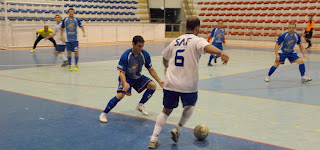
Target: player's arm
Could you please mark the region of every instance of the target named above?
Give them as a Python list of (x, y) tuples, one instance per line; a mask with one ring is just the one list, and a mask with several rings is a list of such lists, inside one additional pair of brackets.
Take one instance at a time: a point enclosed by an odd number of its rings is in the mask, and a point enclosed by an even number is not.
[(216, 46), (210, 45), (208, 45), (204, 47), (204, 51), (207, 53), (214, 55), (215, 54), (220, 54), (221, 56), (221, 57), (223, 64), (227, 64), (229, 60), (229, 56), (224, 52), (215, 47)]
[(277, 42), (275, 45), (275, 51), (276, 59), (279, 63), (280, 57), (278, 52), (279, 48), (279, 44)]
[(60, 37), (61, 41), (65, 42), (64, 35), (63, 37), (64, 28), (61, 28), (60, 33)]
[(51, 33), (45, 38), (46, 40), (51, 38), (55, 36), (57, 34), (53, 33)]
[(85, 30), (83, 26), (79, 28), (81, 29), (83, 33), (83, 37), (86, 37)]
[(156, 70), (152, 67), (149, 69), (148, 70), (150, 74), (159, 84), (163, 89), (164, 86), (164, 82), (162, 81), (161, 80), (157, 74)]
[(168, 67), (169, 61), (170, 60), (166, 60), (163, 56), (163, 64), (165, 68), (165, 74)]
[(123, 84), (124, 88), (123, 87), (124, 92), (127, 92), (128, 88), (129, 90), (130, 85), (127, 83), (125, 73), (124, 71), (120, 71), (120, 79)]
[(303, 55), (303, 57), (308, 59), (309, 60), (311, 59), (306, 55), (305, 50), (302, 44), (299, 44), (299, 48)]

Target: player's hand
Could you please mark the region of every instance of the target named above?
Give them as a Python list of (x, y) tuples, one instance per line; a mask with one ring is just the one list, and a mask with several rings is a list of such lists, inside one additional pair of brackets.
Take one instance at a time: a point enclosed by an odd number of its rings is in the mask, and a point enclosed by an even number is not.
[(311, 59), (305, 54), (304, 53), (303, 57), (309, 60)]
[(226, 65), (227, 64), (229, 60), (229, 56), (224, 52), (222, 51), (221, 55), (220, 53), (221, 56), (222, 64)]
[(280, 56), (278, 55), (276, 55), (276, 61), (279, 62), (280, 60)]
[(221, 43), (224, 45), (222, 46), (227, 46), (227, 44), (225, 43)]
[(162, 88), (164, 88), (164, 81), (160, 81), (159, 84), (161, 87)]
[(130, 87), (130, 86), (126, 81), (124, 84), (124, 89), (123, 87), (124, 92), (127, 92)]
[(60, 37), (61, 41), (65, 42), (65, 40), (62, 36), (61, 39)]
[(86, 35), (87, 34), (83, 33), (83, 37), (86, 37)]

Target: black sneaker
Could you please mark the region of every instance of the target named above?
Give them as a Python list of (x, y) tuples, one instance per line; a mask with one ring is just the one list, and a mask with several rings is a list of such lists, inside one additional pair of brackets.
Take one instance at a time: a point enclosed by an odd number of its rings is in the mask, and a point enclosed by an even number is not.
[(61, 66), (62, 67), (64, 67), (68, 65), (68, 62), (66, 61), (65, 60)]
[(214, 66), (210, 63), (208, 63), (208, 66)]
[(214, 63), (217, 63), (217, 58), (214, 58)]

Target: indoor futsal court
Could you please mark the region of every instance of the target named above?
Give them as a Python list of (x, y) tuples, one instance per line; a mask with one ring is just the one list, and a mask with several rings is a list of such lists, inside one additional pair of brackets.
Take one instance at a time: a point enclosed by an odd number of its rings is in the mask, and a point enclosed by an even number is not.
[[(153, 66), (161, 80), (165, 81), (165, 70), (162, 53), (172, 40), (186, 33), (186, 22), (188, 17), (197, 16), (200, 20), (199, 36), (207, 40), (212, 30), (222, 20), (225, 31), (225, 44), (223, 48), (230, 58), (227, 65), (222, 65), (221, 58), (217, 58), (217, 62), (212, 61), (212, 66), (208, 66), (209, 54), (200, 55), (199, 66), (198, 99), (191, 117), (181, 130), (178, 144), (172, 140), (170, 131), (178, 124), (183, 111), (182, 103), (172, 112), (158, 137), (161, 143), (156, 149), (165, 150), (320, 150), (320, 144), (320, 21), (320, 0), (301, 0), (287, 1), (273, 0), (269, 1), (225, 0), (140, 0), (131, 1), (109, 0), (0, 0), (0, 127), (0, 150), (57, 150), (147, 150), (159, 114), (163, 107), (163, 90), (156, 81), (157, 88), (152, 96), (144, 105), (148, 115), (144, 115), (135, 109), (143, 94), (132, 90), (132, 95), (124, 97), (108, 114), (108, 123), (99, 122), (99, 115), (105, 108), (111, 98), (116, 96), (119, 83), (117, 67), (123, 53), (133, 47), (131, 38), (140, 34), (145, 40), (144, 48), (150, 55)], [(74, 16), (80, 20), (85, 32), (79, 26), (77, 36), (79, 43), (79, 70), (71, 70), (68, 66), (60, 67), (65, 61), (53, 53), (54, 49), (52, 41), (43, 39), (33, 48), (35, 42), (41, 34), (35, 34), (46, 25), (53, 30), (56, 24), (55, 15), (59, 14), (62, 18), (68, 17), (70, 8), (74, 9)], [(301, 36), (301, 42), (305, 50), (309, 45), (304, 36), (309, 16), (313, 16), (314, 25), (311, 38), (312, 46), (304, 51), (310, 60), (304, 58), (297, 44), (294, 49), (304, 61), (306, 75), (313, 81), (301, 83), (300, 66), (296, 63), (291, 64), (288, 60), (277, 68), (270, 78), (270, 82), (264, 82), (270, 68), (275, 63), (275, 40), (289, 29), (291, 21), (295, 23), (295, 32)], [(194, 128), (200, 124), (205, 124), (209, 129), (209, 136), (200, 142), (194, 135)], [(147, 69), (143, 67), (142, 74), (153, 80)], [(61, 53), (68, 59), (66, 46), (65, 52)], [(72, 67), (74, 67), (75, 60), (72, 53)], [(53, 37), (59, 46), (57, 35)]]

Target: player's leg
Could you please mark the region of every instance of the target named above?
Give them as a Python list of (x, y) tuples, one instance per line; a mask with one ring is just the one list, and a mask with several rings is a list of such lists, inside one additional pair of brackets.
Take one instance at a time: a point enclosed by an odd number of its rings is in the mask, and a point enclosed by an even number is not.
[[(104, 123), (108, 122), (107, 117), (107, 115), (117, 104), (125, 95), (131, 95), (131, 85), (130, 87), (126, 93), (123, 90), (124, 87), (122, 83), (121, 82), (120, 80), (119, 83), (117, 93), (117, 95), (110, 100), (107, 105), (104, 111), (100, 114), (99, 119), (100, 121)], [(129, 85), (131, 84), (130, 81), (127, 80), (127, 81)]]
[(107, 117), (107, 115), (117, 104), (125, 95), (124, 93), (117, 93), (117, 95), (110, 100), (107, 105), (104, 111), (100, 114), (99, 119), (101, 122), (106, 123), (108, 122)]
[(78, 65), (79, 55), (78, 41), (74, 42), (73, 41), (73, 46), (74, 52), (75, 56), (74, 54), (75, 58), (75, 70), (78, 71), (79, 69)]
[[(222, 43), (217, 43), (213, 45), (215, 46), (222, 51), (223, 51), (223, 48)], [(217, 58), (221, 57), (219, 56), (221, 55), (215, 55), (214, 60), (215, 63), (217, 63)]]
[(68, 65), (68, 62), (66, 56), (62, 53), (65, 51), (65, 47), (67, 46), (64, 45), (57, 45), (55, 51), (54, 52), (55, 56), (56, 56), (63, 60), (63, 64), (60, 66), (64, 67)]
[(312, 79), (311, 78), (307, 78), (305, 75), (305, 65), (303, 59), (301, 58), (295, 53), (296, 54), (292, 54), (289, 58), (289, 60), (292, 64), (293, 63), (295, 62), (299, 64), (299, 69), (301, 76), (301, 81), (302, 83), (312, 81)]
[(71, 72), (73, 70), (71, 64), (72, 66), (72, 57), (71, 56), (73, 51), (72, 44), (71, 42), (66, 42), (67, 52), (67, 57), (68, 61), (69, 69)]
[(37, 45), (43, 38), (41, 35), (39, 35), (34, 43), (33, 48), (30, 52), (33, 53)]
[(214, 57), (214, 55), (210, 55), (209, 62), (208, 61), (208, 66), (213, 66), (211, 63), (211, 62)]
[(156, 122), (153, 133), (150, 140), (149, 144), (149, 148), (155, 148), (160, 145), (160, 143), (158, 139), (158, 137), (162, 129), (165, 124), (168, 117), (170, 115), (174, 108), (175, 108), (178, 106), (180, 93), (172, 91), (164, 90), (163, 91), (164, 95), (163, 99), (163, 103), (164, 107), (162, 111), (158, 116)]
[(55, 38), (49, 38), (48, 40), (52, 42), (54, 45), (55, 48), (57, 45), (54, 39)]
[(279, 53), (280, 59), (278, 62), (276, 59), (274, 65), (270, 68), (267, 76), (265, 79), (265, 82), (269, 82), (270, 81), (270, 77), (274, 72), (280, 64), (284, 64), (285, 60), (287, 57), (284, 55)]
[(181, 127), (183, 127), (190, 118), (192, 116), (194, 109), (196, 103), (198, 98), (198, 92), (194, 92), (196, 93), (182, 93), (181, 95), (181, 99), (183, 106), (184, 109), (181, 117), (179, 122), (175, 128), (171, 131), (172, 136), (172, 140), (177, 143), (180, 135), (180, 131)]
[(146, 89), (147, 87), (147, 89), (144, 93), (141, 99), (136, 108), (139, 111), (144, 115), (148, 115), (148, 113), (145, 108), (144, 105), (152, 96), (156, 89), (156, 84), (149, 78), (143, 75), (138, 79), (136, 80), (135, 81), (132, 86), (138, 93), (140, 93)]

